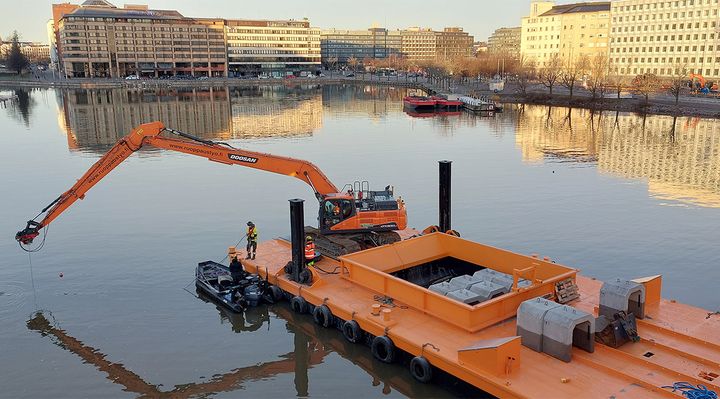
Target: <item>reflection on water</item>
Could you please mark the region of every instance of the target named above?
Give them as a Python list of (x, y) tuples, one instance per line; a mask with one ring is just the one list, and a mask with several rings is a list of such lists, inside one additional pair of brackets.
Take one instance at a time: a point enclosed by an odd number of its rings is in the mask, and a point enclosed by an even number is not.
[(515, 109), (517, 117), (516, 143), (522, 152), (523, 159), (528, 162), (558, 161), (589, 162), (597, 165), (599, 171), (631, 179), (647, 179), (649, 192), (654, 197), (707, 207), (720, 207), (720, 121), (713, 119), (661, 116), (646, 117), (616, 112), (592, 112), (588, 110), (534, 106), (526, 106)]
[(307, 136), (322, 127), (322, 117), (325, 109), (330, 115), (338, 114), (358, 113), (364, 116), (377, 117), (402, 110), (402, 97), (406, 94), (404, 89), (365, 86), (272, 85), (226, 88), (167, 89), (151, 90), (123, 89), (91, 90), (85, 89), (61, 91), (62, 116), (60, 126), (67, 136), (69, 148), (75, 150), (103, 152), (137, 125), (150, 121), (161, 120), (168, 126), (200, 137), (218, 139)]
[(319, 86), (280, 86), (243, 87), (231, 89), (231, 95), (228, 99), (232, 112), (232, 131), (229, 136), (233, 138), (307, 136), (322, 126), (322, 105), (321, 92)]
[(3, 93), (4, 94), (13, 94), (17, 97), (13, 100), (6, 102), (0, 102), (0, 106), (6, 109), (8, 113), (12, 118), (21, 122), (27, 127), (29, 128), (33, 110), (36, 105), (36, 100), (32, 93), (33, 91), (37, 91), (37, 89), (26, 89), (20, 88), (9, 92)]
[[(209, 381), (178, 384), (169, 390), (149, 382), (120, 363), (113, 362), (100, 350), (84, 343), (66, 331), (58, 327), (57, 322), (50, 313), (38, 311), (25, 323), (28, 329), (49, 337), (59, 347), (72, 353), (105, 374), (107, 379), (129, 391), (144, 397), (188, 398), (242, 390), (244, 385), (256, 381), (270, 379), (279, 375), (293, 373), (296, 395), (302, 397), (308, 396), (310, 382), (307, 371), (315, 366), (321, 364), (330, 353), (336, 353), (357, 365), (370, 375), (371, 386), (379, 387), (384, 395), (395, 390), (408, 397), (447, 397), (447, 392), (436, 388), (420, 385), (409, 380), (405, 369), (397, 365), (388, 365), (374, 360), (367, 347), (346, 342), (339, 331), (326, 329), (314, 324), (309, 316), (296, 314), (290, 310), (286, 303), (271, 306), (263, 305), (249, 309), (243, 313), (234, 313), (220, 306), (216, 306), (221, 324), (229, 323), (234, 333), (253, 332), (266, 325), (269, 330), (272, 318), (283, 320), (288, 333), (293, 334), (293, 347), (291, 352), (277, 355), (279, 360), (264, 362), (256, 365), (234, 369), (223, 374), (215, 374)], [(448, 387), (453, 394), (480, 398), (488, 396), (464, 383), (453, 381)], [(439, 376), (440, 380), (452, 380), (445, 376)], [(205, 301), (212, 303), (204, 296)]]
[[(503, 114), (491, 118), (452, 112), (424, 114), (405, 112), (412, 119), (428, 119), (438, 134), (451, 135), (456, 128), (484, 125), (498, 137), (507, 134), (508, 122), (515, 127), (515, 141), (525, 162), (566, 162), (597, 165), (598, 171), (633, 179), (648, 179), (650, 195), (658, 198), (709, 207), (720, 207), (720, 121), (710, 119), (658, 116), (644, 117), (633, 114), (540, 106), (511, 107)], [(323, 126), (323, 115), (357, 115), (375, 120), (403, 112), (402, 99), (407, 90), (385, 87), (352, 85), (308, 86), (273, 85), (257, 87), (147, 90), (72, 90), (62, 92), (63, 126), (71, 149), (103, 152), (138, 124), (159, 119), (169, 126), (204, 138), (229, 139), (309, 136)], [(19, 89), (18, 114), (27, 125), (34, 100)]]

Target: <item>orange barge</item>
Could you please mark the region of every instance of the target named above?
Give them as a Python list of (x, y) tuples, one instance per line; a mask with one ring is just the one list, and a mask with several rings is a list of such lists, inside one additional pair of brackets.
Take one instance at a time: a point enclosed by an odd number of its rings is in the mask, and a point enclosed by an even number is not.
[[(667, 387), (681, 381), (717, 392), (720, 388), (720, 315), (661, 298), (662, 276), (604, 283), (578, 274), (579, 270), (536, 256), (528, 256), (466, 240), (448, 228), (444, 233), (435, 228), (421, 233), (404, 229), (401, 241), (333, 258), (323, 258), (307, 269), (313, 274), (310, 282), (303, 284), (296, 282), (292, 265), (300, 258), (292, 240), (276, 239), (259, 244), (256, 259), (244, 261), (245, 270), (261, 276), (284, 291), (294, 312), (311, 314), (318, 325), (340, 329), (348, 341), (369, 344), (374, 357), (383, 362), (394, 362), (399, 354), (410, 355), (410, 374), (422, 382), (431, 381), (433, 370), (439, 369), (499, 398), (679, 398), (683, 393)], [(291, 199), (291, 219), (302, 222), (302, 201)], [(443, 195), (448, 202), (450, 193), (441, 186), (441, 225), (449, 227), (449, 210), (442, 212)], [(302, 238), (301, 225), (291, 235)]]

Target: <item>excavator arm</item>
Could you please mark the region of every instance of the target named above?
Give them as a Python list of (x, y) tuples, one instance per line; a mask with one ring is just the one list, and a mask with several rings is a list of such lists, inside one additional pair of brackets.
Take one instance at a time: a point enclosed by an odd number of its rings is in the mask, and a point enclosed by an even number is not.
[[(204, 157), (212, 161), (231, 165), (235, 164), (285, 175), (297, 178), (311, 186), (319, 200), (325, 195), (338, 192), (337, 188), (312, 162), (268, 154), (237, 149), (225, 143), (219, 143), (203, 139), (165, 127), (161, 122), (153, 122), (138, 126), (128, 135), (120, 140), (101, 158), (69, 189), (44, 208), (33, 220), (28, 221), (26, 227), (16, 234), (16, 241), (28, 246), (40, 234), (40, 230), (48, 225), (76, 201), (83, 198), (90, 189), (132, 154), (144, 146), (150, 146)], [(181, 138), (164, 137), (159, 134), (167, 132)], [(44, 214), (42, 221), (35, 220)]]

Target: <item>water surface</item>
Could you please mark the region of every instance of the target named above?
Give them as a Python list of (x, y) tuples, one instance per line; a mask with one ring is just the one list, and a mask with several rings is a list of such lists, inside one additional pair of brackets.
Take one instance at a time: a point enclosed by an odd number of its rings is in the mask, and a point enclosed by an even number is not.
[(227, 247), (239, 241), (247, 219), (259, 225), (261, 240), (288, 235), (288, 198), (306, 199), (306, 224), (313, 224), (316, 204), (310, 188), (298, 180), (235, 166), (230, 167), (187, 155), (149, 149), (132, 156), (50, 226), (43, 251), (27, 256), (13, 240), (14, 233), (50, 201), (71, 186), (114, 142), (139, 123), (160, 119), (172, 128), (239, 147), (311, 160), (339, 186), (362, 178), (378, 188), (392, 183), (408, 205), (410, 225), (420, 229), (437, 222), (437, 159), (453, 159), (453, 227), (468, 238), (523, 253), (538, 253), (602, 279), (664, 275), (664, 296), (712, 310), (720, 308), (716, 289), (720, 259), (720, 121), (707, 119), (650, 116), (534, 106), (514, 107), (492, 118), (464, 114), (413, 117), (402, 111), (403, 90), (360, 86), (277, 86), (255, 88), (145, 91), (127, 90), (19, 90), (19, 101), (0, 110), (0, 180), (4, 192), (0, 202), (0, 332), (0, 397), (129, 397), (158, 394), (221, 397), (309, 397), (446, 396), (469, 394), (461, 388), (416, 384), (402, 365), (387, 366), (371, 359), (368, 349), (345, 344), (340, 333), (316, 328), (309, 318), (294, 316), (284, 305), (260, 308), (245, 316), (230, 315), (182, 289), (191, 282), (196, 261), (222, 258)]

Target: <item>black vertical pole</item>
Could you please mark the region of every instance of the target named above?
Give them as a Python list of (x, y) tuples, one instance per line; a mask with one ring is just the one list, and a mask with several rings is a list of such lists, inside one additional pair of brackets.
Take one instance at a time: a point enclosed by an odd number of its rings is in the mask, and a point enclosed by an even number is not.
[(445, 232), (451, 229), (451, 165), (452, 161), (447, 160), (439, 161), (439, 226), (441, 232)]
[(304, 267), (304, 241), (303, 237), (304, 233), (304, 213), (303, 206), (304, 200), (300, 199), (289, 199), (290, 205), (291, 233), (292, 263), (293, 267), (292, 279), (297, 282), (300, 277), (300, 273)]

